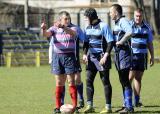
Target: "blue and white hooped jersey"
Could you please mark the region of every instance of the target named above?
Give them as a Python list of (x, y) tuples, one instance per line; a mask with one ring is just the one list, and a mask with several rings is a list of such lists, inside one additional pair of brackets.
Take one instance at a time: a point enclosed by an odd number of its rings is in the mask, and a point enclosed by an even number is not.
[(107, 46), (107, 42), (108, 43), (112, 41), (114, 41), (112, 33), (108, 25), (100, 20), (98, 20), (98, 22), (93, 25), (91, 25), (87, 26), (84, 32), (85, 37), (84, 42), (88, 42), (89, 44), (89, 53), (93, 53), (94, 54), (98, 53), (102, 53), (106, 51)]
[[(127, 32), (131, 33), (132, 32), (132, 28), (128, 20), (123, 16), (122, 17), (115, 21), (115, 25), (113, 31), (114, 40), (116, 41), (120, 41), (125, 34)], [(127, 44), (126, 42), (125, 44)]]
[(142, 25), (141, 26), (137, 26), (134, 21), (135, 20), (131, 20), (130, 22), (132, 26), (133, 34), (132, 38), (131, 39), (131, 46), (133, 53), (147, 53), (147, 45), (148, 43), (153, 41), (152, 29), (151, 28), (146, 22), (142, 22)]
[[(129, 40), (127, 41), (122, 45), (117, 47), (116, 45), (114, 48), (116, 53), (115, 54), (115, 64), (118, 71), (124, 69), (129, 69), (130, 67), (130, 58), (131, 60), (130, 53), (130, 47), (129, 42), (130, 44)], [(113, 30), (114, 39), (116, 42), (121, 40), (126, 33), (132, 33), (132, 28), (129, 22), (126, 18), (122, 16), (123, 17), (121, 17), (117, 20), (115, 22), (115, 26)]]

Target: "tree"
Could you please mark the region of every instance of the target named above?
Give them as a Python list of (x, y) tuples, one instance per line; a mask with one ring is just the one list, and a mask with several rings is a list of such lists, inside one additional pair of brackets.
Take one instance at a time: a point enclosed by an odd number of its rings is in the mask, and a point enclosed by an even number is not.
[(24, 9), (24, 18), (25, 16), (24, 20), (25, 24), (25, 28), (28, 28), (28, 0), (25, 0)]
[(158, 35), (158, 29), (156, 25), (156, 20), (155, 15), (156, 17), (155, 13), (156, 15), (155, 10), (155, 0), (152, 0), (151, 7), (151, 21), (155, 35)]

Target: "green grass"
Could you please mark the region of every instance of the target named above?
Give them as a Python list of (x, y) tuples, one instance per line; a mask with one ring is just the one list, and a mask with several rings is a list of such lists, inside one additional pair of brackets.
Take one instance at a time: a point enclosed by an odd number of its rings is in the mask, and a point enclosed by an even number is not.
[[(55, 100), (53, 96), (54, 95), (55, 85), (54, 77), (50, 73), (50, 67), (48, 66), (43, 66), (39, 68), (33, 67), (14, 67), (9, 69), (4, 67), (0, 67), (0, 114), (51, 114), (54, 107), (54, 104)], [(160, 92), (159, 90), (160, 86), (159, 82), (160, 84), (159, 72), (160, 64), (155, 64), (155, 66), (153, 67), (148, 69), (145, 73), (143, 79), (142, 92), (141, 94), (143, 103), (146, 107), (141, 108), (137, 108), (134, 110), (138, 113), (142, 112), (145, 113), (160, 113)], [(115, 69), (114, 64), (113, 66), (113, 70), (112, 68), (110, 78), (111, 80), (113, 93), (112, 94), (112, 101), (113, 111), (114, 111), (120, 107), (122, 103), (122, 93), (121, 88), (116, 70)], [(94, 105), (96, 108), (96, 112), (99, 112), (104, 106), (105, 105), (104, 98), (103, 87), (98, 74), (94, 82), (95, 86)], [(70, 98), (66, 88), (66, 103), (70, 103)], [(85, 86), (85, 71), (83, 67), (82, 78), (83, 81)], [(86, 99), (85, 89), (84, 87), (84, 95)]]
[(160, 49), (159, 51), (160, 47), (160, 40), (156, 39), (153, 41), (154, 49), (154, 53), (155, 57), (160, 57)]

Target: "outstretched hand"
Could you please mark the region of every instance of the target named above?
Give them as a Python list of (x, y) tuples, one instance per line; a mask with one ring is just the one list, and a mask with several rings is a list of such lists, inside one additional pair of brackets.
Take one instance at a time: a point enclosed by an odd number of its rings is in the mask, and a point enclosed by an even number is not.
[(41, 29), (45, 30), (47, 27), (46, 23), (44, 22), (42, 22), (41, 27)]

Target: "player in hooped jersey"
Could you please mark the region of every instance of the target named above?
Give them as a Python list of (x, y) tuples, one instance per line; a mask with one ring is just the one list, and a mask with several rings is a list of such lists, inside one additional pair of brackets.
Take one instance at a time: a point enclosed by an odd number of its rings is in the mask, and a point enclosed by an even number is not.
[[(75, 25), (71, 23), (68, 25), (69, 26), (75, 26), (77, 28), (77, 32), (76, 45), (75, 53), (76, 59), (76, 68), (75, 66), (76, 70), (75, 77), (75, 81), (77, 89), (79, 101), (79, 107), (78, 105), (77, 110), (84, 107), (84, 103), (83, 90), (83, 83), (81, 79), (81, 72), (82, 70), (80, 62), (79, 49), (79, 43), (82, 42), (83, 42), (84, 38), (84, 34), (80, 27)], [(51, 64), (52, 60), (52, 56), (54, 52), (53, 53), (53, 48), (52, 44), (53, 36), (50, 41), (49, 48), (49, 64)], [(65, 92), (65, 86), (64, 89), (61, 99), (61, 104), (64, 104)], [(71, 22), (71, 18), (70, 21)]]
[(64, 87), (66, 79), (67, 78), (69, 85), (69, 91), (72, 101), (73, 108), (73, 112), (74, 112), (77, 106), (77, 89), (75, 85), (75, 76), (76, 68), (75, 70), (76, 62), (75, 50), (76, 44), (77, 30), (75, 26), (68, 26), (70, 23), (70, 15), (68, 12), (64, 11), (63, 11), (59, 13), (59, 20), (54, 23), (54, 26), (50, 27), (47, 31), (45, 23), (42, 23), (41, 27), (43, 31), (43, 35), (47, 37), (53, 38), (51, 44), (53, 47), (53, 51), (54, 53), (52, 59), (51, 68), (51, 72), (55, 75), (56, 85), (56, 91), (55, 89), (56, 96), (55, 94), (56, 100), (56, 108), (54, 109), (54, 113), (60, 113), (61, 102), (61, 98), (64, 90)]
[(110, 13), (111, 19), (115, 21), (115, 25), (113, 29), (113, 34), (116, 45), (114, 46), (115, 52), (115, 64), (119, 75), (119, 79), (122, 86), (123, 91), (124, 103), (125, 106), (120, 110), (116, 110), (119, 111), (121, 113), (125, 113), (132, 112), (134, 111), (132, 103), (132, 90), (131, 85), (129, 81), (129, 76), (131, 56), (131, 51), (129, 43), (129, 41), (132, 35), (132, 29), (130, 25), (128, 20), (123, 16), (123, 11), (121, 5), (117, 4), (113, 4), (110, 9)]
[(140, 8), (139, 8), (134, 11), (134, 19), (130, 21), (132, 27), (133, 33), (133, 35), (131, 39), (132, 57), (130, 74), (129, 77), (131, 82), (133, 79), (133, 84), (134, 100), (134, 104), (136, 107), (140, 107), (143, 106), (141, 102), (140, 101), (141, 82), (144, 71), (145, 70), (147, 69), (147, 54), (149, 49), (150, 57), (150, 66), (153, 66), (154, 64), (154, 53), (153, 42), (152, 44), (153, 39), (152, 30), (148, 23), (146, 23), (143, 19), (143, 10)]

